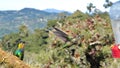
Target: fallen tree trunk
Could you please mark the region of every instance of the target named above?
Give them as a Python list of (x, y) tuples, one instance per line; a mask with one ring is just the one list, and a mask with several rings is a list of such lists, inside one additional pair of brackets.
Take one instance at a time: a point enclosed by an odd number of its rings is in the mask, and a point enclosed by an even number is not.
[(0, 48), (0, 66), (3, 66), (4, 64), (5, 68), (31, 68), (29, 66), (25, 64), (25, 63), (15, 56), (11, 54), (4, 51)]

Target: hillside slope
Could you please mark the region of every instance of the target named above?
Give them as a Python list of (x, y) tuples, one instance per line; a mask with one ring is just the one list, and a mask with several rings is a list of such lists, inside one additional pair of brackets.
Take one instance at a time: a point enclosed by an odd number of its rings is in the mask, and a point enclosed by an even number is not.
[(9, 33), (18, 31), (19, 26), (24, 24), (25, 25), (27, 26), (30, 31), (32, 31), (37, 28), (42, 28), (46, 27), (46, 25), (48, 20), (56, 19), (58, 17), (58, 13), (52, 12), (51, 13), (49, 12), (43, 11), (45, 10), (40, 10), (32, 8), (24, 8), (20, 10), (12, 10), (4, 11), (0, 11), (0, 27), (1, 25), (0, 30), (0, 37), (2, 37), (4, 35)]
[(107, 12), (99, 14), (92, 16), (87, 15), (89, 14), (85, 14), (78, 10), (71, 15), (67, 17), (63, 17), (58, 20), (53, 20), (48, 22), (48, 27), (44, 29), (37, 29), (32, 33), (28, 33), (27, 36), (25, 31), (24, 29), (21, 37), (21, 33), (15, 33), (4, 36), (1, 43), (2, 44), (4, 49), (10, 51), (15, 51), (13, 50), (16, 44), (16, 40), (20, 38), (24, 41), (26, 42), (25, 47), (25, 56), (24, 61), (32, 67), (35, 68), (57, 68), (55, 67), (62, 68), (97, 68), (101, 67), (106, 68), (115, 68), (119, 67), (120, 63), (118, 60), (117, 62), (119, 63), (113, 63), (114, 58), (113, 60), (111, 53), (111, 45), (114, 44), (114, 38), (110, 22), (110, 20), (109, 16)]
[(11, 54), (4, 51), (0, 48), (0, 68), (31, 68), (22, 61), (15, 56), (14, 56)]

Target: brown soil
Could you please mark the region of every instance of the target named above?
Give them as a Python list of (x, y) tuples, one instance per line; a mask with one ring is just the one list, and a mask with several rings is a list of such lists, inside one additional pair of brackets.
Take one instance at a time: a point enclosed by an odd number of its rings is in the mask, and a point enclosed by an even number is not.
[(4, 51), (0, 48), (0, 63), (1, 65), (4, 64), (6, 68), (31, 68), (29, 66), (25, 64), (25, 63), (15, 56), (11, 54)]

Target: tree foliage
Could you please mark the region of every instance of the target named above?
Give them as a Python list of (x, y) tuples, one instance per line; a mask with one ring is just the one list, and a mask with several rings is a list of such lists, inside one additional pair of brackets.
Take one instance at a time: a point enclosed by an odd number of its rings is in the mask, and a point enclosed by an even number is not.
[(56, 25), (57, 24), (57, 20), (49, 20), (47, 24), (48, 27), (51, 27)]
[(107, 0), (105, 0), (105, 4), (103, 4), (104, 9), (105, 8), (109, 8), (108, 7), (112, 6), (113, 3), (111, 1)]
[(19, 33), (21, 37), (25, 37), (28, 36), (28, 29), (26, 25), (21, 25), (19, 28)]
[(87, 5), (87, 11), (88, 9), (89, 13), (93, 11), (91, 10), (97, 7), (92, 4), (94, 3), (89, 3), (88, 7)]

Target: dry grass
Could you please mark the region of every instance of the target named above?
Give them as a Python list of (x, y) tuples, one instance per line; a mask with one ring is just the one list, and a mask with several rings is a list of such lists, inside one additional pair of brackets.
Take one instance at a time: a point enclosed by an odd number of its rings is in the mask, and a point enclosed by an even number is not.
[(1, 67), (0, 68), (31, 68), (29, 66), (24, 63), (24, 62), (20, 60), (15, 56), (14, 56), (11, 54), (6, 52), (1, 49), (0, 50), (0, 65)]

